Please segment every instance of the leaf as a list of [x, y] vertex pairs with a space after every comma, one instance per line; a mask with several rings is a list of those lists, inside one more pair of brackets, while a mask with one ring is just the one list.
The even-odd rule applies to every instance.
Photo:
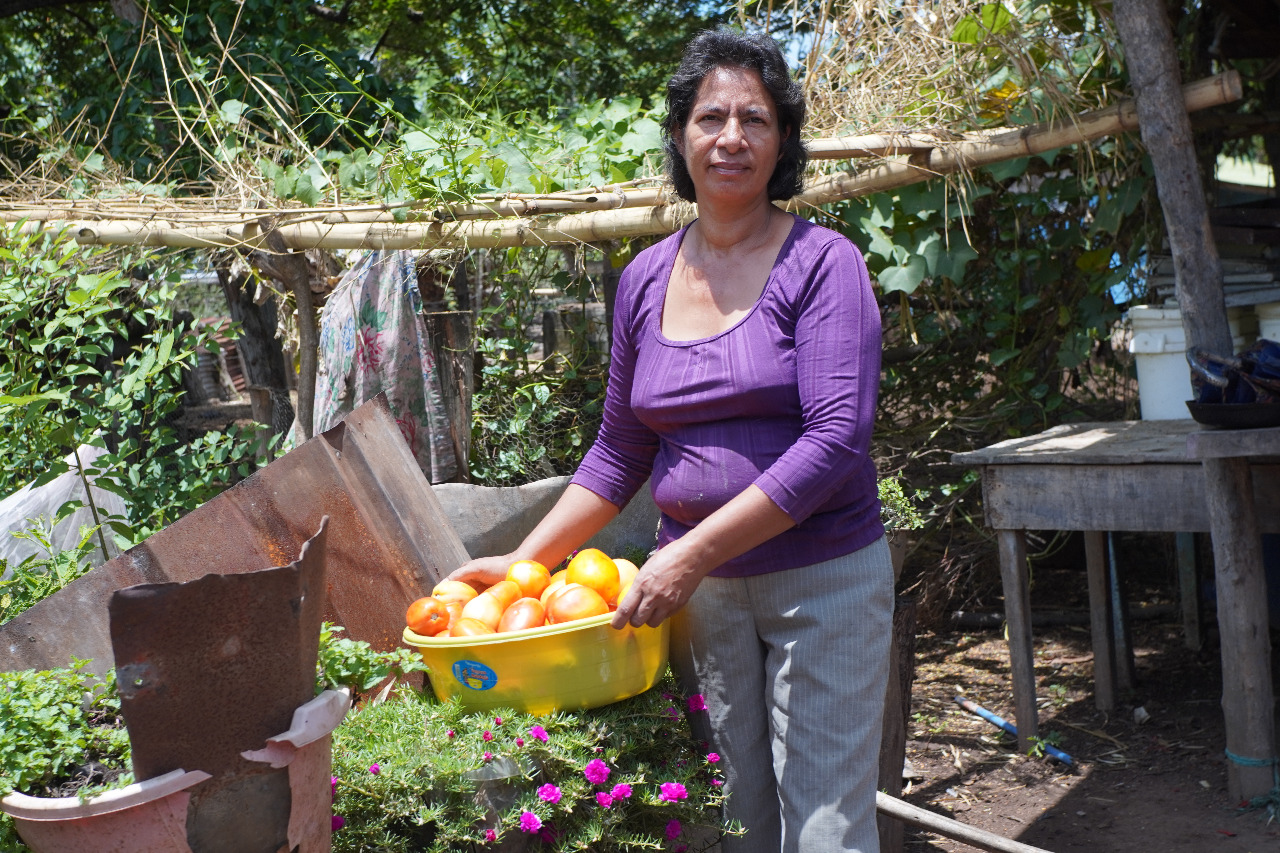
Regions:
[[999, 366], [1020, 355], [1021, 350], [1017, 349], [997, 349], [990, 354], [989, 359], [992, 366]]
[[951, 39], [956, 43], [978, 45], [984, 43], [990, 34], [998, 34], [1009, 28], [1015, 19], [1011, 13], [1001, 4], [989, 4], [981, 7], [977, 16], [968, 16], [960, 20], [953, 30]]
[[923, 256], [916, 254], [911, 254], [904, 265], [886, 268], [878, 274], [878, 280], [884, 293], [902, 291], [909, 294], [915, 291], [923, 280], [927, 273], [927, 262]]
[[317, 206], [322, 201], [323, 197], [321, 191], [314, 185], [310, 174], [299, 174], [294, 190], [294, 196], [308, 206]]
[[237, 125], [248, 108], [247, 104], [239, 100], [231, 99], [221, 103], [219, 106], [219, 116], [224, 123], [231, 126]]
[[418, 153], [426, 151], [434, 151], [439, 147], [437, 142], [426, 134], [420, 131], [412, 131], [401, 137], [401, 144], [405, 151], [409, 153]]

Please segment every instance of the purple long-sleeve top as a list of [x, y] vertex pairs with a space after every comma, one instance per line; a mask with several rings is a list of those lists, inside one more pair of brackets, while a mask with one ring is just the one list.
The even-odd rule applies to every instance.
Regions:
[[754, 483], [797, 525], [713, 570], [713, 576], [740, 577], [814, 564], [853, 552], [882, 536], [875, 468], [869, 452], [880, 374], [880, 317], [862, 256], [846, 237], [797, 217], [755, 306], [730, 329], [708, 338], [675, 342], [662, 335], [661, 317], [669, 278], [686, 228], [640, 253], [622, 274], [616, 301], [610, 371], [602, 428], [572, 481], [622, 508], [650, 477], [652, 493], [662, 515], [659, 546], [676, 539]]

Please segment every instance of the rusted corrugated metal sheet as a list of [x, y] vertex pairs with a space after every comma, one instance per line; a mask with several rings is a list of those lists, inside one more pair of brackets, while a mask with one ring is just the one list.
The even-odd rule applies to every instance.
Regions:
[[109, 604], [110, 626], [122, 712], [130, 737], [134, 773], [139, 782], [179, 769], [205, 771], [213, 777], [193, 789], [187, 817], [187, 839], [195, 852], [276, 853], [286, 845], [292, 802], [288, 771], [242, 757], [289, 727], [296, 709], [314, 697], [317, 644], [325, 598], [326, 517], [297, 560], [285, 566], [236, 574], [210, 575], [189, 582], [139, 585], [114, 592]]
[[328, 603], [324, 618], [347, 627], [348, 635], [385, 650], [398, 646], [407, 605], [468, 558], [465, 550], [403, 438], [382, 396], [359, 407], [339, 425], [313, 438], [173, 524], [0, 627], [0, 670], [64, 666], [74, 657], [94, 660], [93, 670], [104, 673], [112, 657], [106, 604], [113, 591], [136, 584], [194, 580], [206, 574], [235, 574], [291, 563], [325, 514], [331, 518], [327, 539]]

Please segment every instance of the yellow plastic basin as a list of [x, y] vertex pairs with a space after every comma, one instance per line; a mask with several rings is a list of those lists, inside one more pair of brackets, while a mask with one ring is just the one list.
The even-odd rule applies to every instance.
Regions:
[[423, 637], [405, 628], [403, 642], [418, 651], [429, 670], [429, 680], [439, 700], [457, 700], [472, 711], [503, 707], [538, 715], [597, 707], [637, 695], [653, 686], [662, 675], [668, 660], [669, 624], [652, 627], [614, 629], [610, 625], [611, 613], [559, 625], [477, 637]]

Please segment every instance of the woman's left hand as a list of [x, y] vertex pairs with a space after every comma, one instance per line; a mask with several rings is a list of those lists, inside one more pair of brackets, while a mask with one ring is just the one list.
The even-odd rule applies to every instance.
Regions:
[[644, 625], [656, 627], [685, 605], [708, 570], [698, 569], [687, 547], [682, 547], [682, 541], [676, 540], [658, 551], [646, 561], [615, 613], [611, 623], [614, 628], [621, 628], [628, 624], [637, 627]]

